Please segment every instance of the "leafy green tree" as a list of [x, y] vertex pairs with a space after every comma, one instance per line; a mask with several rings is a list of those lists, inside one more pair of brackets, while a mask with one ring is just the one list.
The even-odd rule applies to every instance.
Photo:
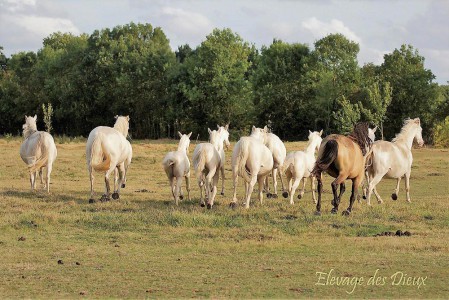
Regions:
[[312, 116], [308, 111], [308, 103], [307, 98], [310, 92], [310, 87], [305, 77], [307, 64], [310, 54], [310, 50], [306, 45], [285, 43], [279, 40], [274, 40], [272, 44], [268, 47], [262, 47], [257, 67], [252, 78], [254, 94], [254, 101], [258, 115], [258, 122], [260, 126], [269, 124], [272, 128], [272, 130], [285, 139], [291, 139], [304, 138], [308, 132], [305, 128], [313, 129], [314, 123]]
[[315, 107], [320, 113], [321, 124], [325, 127], [325, 131], [333, 131], [337, 128], [342, 128], [347, 125], [342, 122], [347, 122], [347, 118], [340, 119], [341, 114], [332, 114], [340, 107], [349, 107], [346, 102], [350, 99], [352, 94], [358, 90], [360, 81], [360, 69], [358, 66], [357, 55], [359, 51], [359, 45], [355, 42], [349, 40], [341, 34], [331, 34], [315, 42], [315, 50], [312, 53], [311, 67], [308, 75], [313, 84], [316, 97], [315, 103]]
[[391, 104], [388, 109], [386, 114], [387, 122], [385, 122], [385, 135], [389, 138], [391, 138], [401, 129], [403, 120], [408, 117], [420, 117], [423, 125], [423, 136], [428, 137], [430, 133], [432, 118], [438, 98], [437, 84], [432, 82], [435, 78], [432, 72], [424, 67], [424, 59], [417, 50], [410, 45], [402, 45], [400, 49], [396, 49], [390, 54], [384, 55], [384, 62], [381, 66], [381, 73], [385, 81], [390, 82], [392, 89], [392, 95]]
[[182, 104], [182, 109], [176, 117], [186, 130], [198, 132], [203, 139], [207, 138], [207, 127], [214, 127], [218, 124], [222, 124], [230, 122], [232, 127], [238, 129], [249, 127], [253, 109], [251, 94], [251, 87], [248, 77], [248, 72], [251, 65], [249, 58], [252, 49], [240, 36], [234, 33], [229, 29], [214, 29], [212, 33], [199, 45], [191, 55], [187, 56], [185, 60], [174, 75], [180, 80], [173, 87], [172, 93], [180, 98], [176, 101]]

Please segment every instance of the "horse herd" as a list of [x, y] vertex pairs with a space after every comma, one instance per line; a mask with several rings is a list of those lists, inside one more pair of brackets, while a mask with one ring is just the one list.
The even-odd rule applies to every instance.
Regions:
[[[331, 213], [337, 213], [340, 201], [345, 189], [345, 181], [349, 178], [352, 182], [352, 190], [349, 207], [343, 211], [344, 216], [350, 214], [360, 186], [365, 176], [367, 183], [363, 191], [368, 205], [373, 191], [379, 203], [383, 202], [375, 187], [383, 177], [396, 178], [398, 183], [392, 197], [393, 201], [397, 199], [401, 178], [405, 177], [406, 200], [410, 203], [410, 175], [413, 158], [411, 151], [414, 139], [421, 146], [423, 145], [422, 130], [419, 118], [405, 120], [402, 128], [392, 141], [374, 141], [376, 128], [372, 129], [368, 127], [368, 123], [357, 123], [349, 136], [331, 134], [322, 139], [322, 131], [309, 132], [307, 148], [303, 151], [296, 151], [288, 153], [282, 140], [266, 127], [257, 129], [254, 125], [249, 136], [241, 137], [234, 147], [231, 162], [232, 167], [233, 197], [229, 207], [235, 208], [238, 204], [237, 193], [238, 176], [242, 177], [245, 185], [245, 207], [249, 208], [251, 195], [257, 182], [259, 200], [262, 205], [264, 190], [268, 197], [277, 198], [277, 177], [279, 176], [284, 198], [290, 197], [290, 203], [294, 205], [294, 195], [302, 179], [303, 183], [298, 199], [303, 197], [307, 178], [311, 179], [312, 198], [316, 204], [316, 214], [321, 215], [321, 196], [323, 191], [322, 174], [326, 172], [335, 179], [331, 184], [333, 196]], [[129, 116], [115, 116], [116, 121], [114, 127], [98, 126], [90, 132], [86, 147], [86, 157], [91, 187], [89, 203], [95, 202], [94, 185], [94, 171], [104, 172], [106, 193], [101, 196], [100, 201], [106, 201], [119, 198], [120, 189], [125, 187], [127, 171], [132, 159], [132, 147], [127, 139], [129, 127]], [[213, 130], [209, 129], [209, 142], [197, 144], [192, 157], [193, 166], [200, 191], [200, 205], [212, 209], [217, 192], [220, 173], [222, 178], [221, 193], [224, 196], [225, 164], [225, 149], [230, 147], [228, 125]], [[29, 168], [31, 189], [34, 190], [38, 174], [42, 184], [49, 193], [50, 176], [57, 152], [53, 137], [47, 132], [38, 131], [36, 125], [37, 116], [25, 116], [23, 131], [24, 140], [20, 149], [20, 155]], [[188, 197], [190, 200], [190, 161], [188, 154], [191, 133], [185, 134], [178, 132], [180, 139], [177, 151], [168, 152], [162, 162], [176, 204], [183, 199], [182, 179], [185, 178]], [[111, 194], [109, 177], [114, 171], [114, 188]], [[273, 178], [273, 193], [270, 192], [269, 175]], [[317, 183], [318, 200], [315, 195], [315, 179]], [[43, 177], [44, 167], [46, 171], [45, 184]], [[283, 178], [287, 179], [287, 189]]]

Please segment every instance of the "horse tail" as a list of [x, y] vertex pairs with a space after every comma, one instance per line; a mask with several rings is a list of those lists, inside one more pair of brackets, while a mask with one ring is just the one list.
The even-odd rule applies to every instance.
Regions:
[[90, 162], [91, 166], [94, 170], [98, 172], [102, 171], [106, 171], [110, 169], [111, 159], [110, 154], [107, 153], [104, 148], [101, 137], [103, 136], [100, 132], [94, 139], [91, 146], [91, 157]]
[[36, 152], [39, 148], [41, 151], [41, 155], [39, 158], [38, 157], [34, 163], [28, 165], [28, 168], [31, 174], [37, 171], [48, 163], [49, 151], [46, 144], [44, 140], [45, 138], [44, 134], [45, 133], [41, 132], [39, 134], [39, 138], [38, 143], [36, 146]]
[[317, 159], [313, 169], [311, 173], [315, 176], [328, 169], [329, 167], [334, 161], [337, 157], [338, 153], [338, 144], [336, 140], [328, 140], [325, 145], [322, 153]]
[[251, 181], [251, 177], [246, 167], [246, 163], [248, 159], [249, 150], [250, 146], [248, 141], [245, 139], [241, 139], [239, 142], [239, 146], [236, 158], [235, 166], [237, 169], [239, 173], [244, 179], [247, 183]]
[[201, 187], [202, 187], [204, 183], [202, 178], [203, 170], [205, 169], [206, 161], [206, 156], [202, 150], [201, 152], [201, 148], [196, 148], [193, 155], [193, 163], [197, 180], [200, 186]]

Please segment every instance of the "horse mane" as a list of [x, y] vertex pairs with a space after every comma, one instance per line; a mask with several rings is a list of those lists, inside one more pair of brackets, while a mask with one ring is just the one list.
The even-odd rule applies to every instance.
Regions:
[[371, 147], [372, 143], [371, 139], [369, 138], [368, 131], [369, 126], [368, 122], [358, 122], [354, 127], [353, 131], [348, 137], [356, 143], [357, 143], [361, 150], [363, 155], [365, 156], [366, 154], [366, 149], [370, 147]]
[[392, 142], [397, 142], [402, 140], [406, 140], [407, 138], [406, 134], [409, 132], [410, 128], [411, 128], [417, 124], [414, 119], [413, 119], [408, 118], [404, 120], [403, 125], [400, 132], [397, 134], [396, 134], [395, 138], [392, 139]]
[[125, 137], [126, 138], [128, 134], [129, 127], [129, 123], [126, 117], [124, 117], [120, 116], [116, 118], [116, 121], [113, 128], [115, 129], [124, 135]]
[[26, 139], [34, 133], [38, 131], [37, 128], [36, 123], [29, 123], [27, 121], [24, 125], [23, 130], [23, 135], [25, 139]]

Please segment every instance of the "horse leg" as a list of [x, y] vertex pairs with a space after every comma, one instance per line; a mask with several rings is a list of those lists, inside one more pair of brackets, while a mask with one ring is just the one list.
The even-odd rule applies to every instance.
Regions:
[[190, 195], [190, 171], [186, 174], [185, 178], [186, 184], [187, 196], [189, 201], [191, 200]]
[[[290, 196], [290, 204], [294, 204], [293, 198], [297, 188], [299, 186], [301, 179], [301, 178], [296, 177], [290, 190], [291, 195]], [[300, 199], [301, 198], [298, 194], [298, 198]]]
[[[219, 174], [218, 170], [215, 169], [217, 168], [211, 168], [208, 173], [206, 177], [206, 188], [207, 188], [206, 192], [208, 195], [207, 208], [210, 209], [211, 209], [216, 193], [216, 186], [213, 186], [213, 178], [215, 177], [215, 173]], [[212, 187], [212, 192], [211, 190]]]
[[[331, 183], [332, 190], [334, 199], [333, 199], [332, 203], [334, 207], [331, 211], [331, 213], [335, 213], [337, 212], [341, 197], [343, 194], [345, 190], [344, 180], [348, 177], [344, 174], [341, 172], [340, 173], [336, 179]], [[338, 196], [337, 195], [337, 190], [339, 185], [340, 187], [340, 192]]]
[[104, 195], [102, 196], [101, 201], [109, 201], [110, 199], [110, 182], [109, 177], [112, 172], [113, 172], [116, 167], [114, 165], [114, 167], [109, 169], [105, 174], [105, 186], [106, 190]]
[[40, 181], [42, 189], [45, 189], [46, 187], [45, 182], [44, 184], [43, 173], [43, 167], [39, 169], [39, 173]]
[[46, 183], [47, 193], [49, 193], [50, 187], [50, 177], [52, 170], [52, 163], [48, 162], [47, 164], [46, 175]]
[[[254, 186], [257, 180], [257, 175], [252, 176], [252, 177], [250, 182], [246, 184], [247, 187], [245, 208], [248, 209], [249, 207], [249, 206], [251, 195], [253, 191]], [[256, 171], [254, 171], [254, 174], [257, 174], [258, 172], [258, 169], [256, 173]]]
[[216, 195], [217, 194], [219, 177], [219, 170], [217, 170], [212, 180], [212, 199], [210, 202], [210, 209], [213, 206]]
[[262, 177], [258, 178], [257, 178], [259, 190], [259, 199], [261, 206], [263, 203], [263, 192], [264, 178]]
[[180, 198], [182, 201], [183, 196], [182, 195], [182, 191], [181, 187], [182, 183], [182, 177], [180, 176], [181, 177], [176, 177], [175, 197], [175, 202], [177, 206]]
[[277, 192], [277, 178], [278, 168], [276, 168], [272, 170], [273, 182], [274, 190], [274, 194], [272, 194], [272, 198], [276, 198], [278, 197]]
[[381, 174], [377, 174], [379, 175], [375, 176], [370, 180], [369, 181], [368, 188], [367, 201], [367, 205], [371, 206], [370, 201], [370, 200], [373, 190], [377, 198], [379, 204], [383, 202], [379, 195], [378, 194], [376, 189], [376, 185], [379, 183], [383, 176]]
[[31, 191], [34, 191], [35, 185], [36, 173], [34, 172], [30, 172], [30, 177]]
[[313, 175], [311, 178], [311, 183], [312, 197], [315, 204], [317, 203], [316, 199], [315, 190], [315, 181], [316, 179]]
[[356, 178], [352, 180], [352, 190], [350, 198], [350, 202], [349, 206], [346, 210], [342, 212], [342, 215], [349, 215], [352, 210], [353, 205], [358, 194], [358, 188], [361, 182], [362, 178], [363, 177], [356, 177]]
[[264, 187], [265, 185], [265, 191], [267, 194], [267, 198], [271, 198], [272, 196], [271, 192], [270, 191], [269, 182], [269, 178], [268, 174], [265, 178], [265, 182]]
[[[120, 190], [124, 181], [124, 177], [125, 171], [124, 163], [121, 163], [118, 167], [114, 169], [114, 193], [112, 194], [112, 198], [115, 200], [119, 199], [119, 196]], [[117, 176], [118, 174], [118, 178]]]
[[225, 174], [224, 161], [222, 165], [220, 168], [221, 176], [222, 180], [222, 184], [221, 195], [225, 196], [224, 195], [224, 186], [225, 178]]
[[410, 195], [410, 172], [407, 172], [405, 175], [405, 180], [406, 196], [406, 201], [410, 203], [411, 202]]
[[323, 187], [322, 180], [322, 174], [321, 172], [317, 174], [316, 175], [317, 180], [318, 196], [318, 200], [316, 206], [316, 210], [315, 215], [321, 215], [321, 199]]
[[200, 193], [200, 205], [201, 207], [205, 207], [205, 203], [203, 199], [203, 188], [205, 191], [205, 195], [207, 195], [207, 191], [204, 187], [205, 183], [203, 181], [203, 175], [201, 175], [201, 179], [197, 182], [199, 187]]
[[176, 196], [177, 198], [176, 191], [176, 186], [175, 177], [169, 177], [169, 181], [171, 189], [172, 194], [175, 201], [176, 203]]
[[89, 203], [93, 203], [95, 202], [94, 197], [94, 175], [93, 170], [91, 166], [89, 166], [89, 171], [90, 185], [91, 193], [89, 201]]
[[232, 208], [235, 208], [237, 205], [237, 199], [236, 195], [237, 191], [238, 175], [238, 171], [237, 168], [233, 167], [232, 171], [233, 185], [233, 199], [231, 203], [228, 205]]
[[304, 195], [305, 191], [306, 179], [305, 177], [301, 179], [303, 181], [303, 185], [299, 195], [298, 194], [298, 199], [301, 199]]
[[401, 177], [398, 177], [397, 180], [397, 185], [395, 191], [391, 196], [392, 200], [397, 200], [398, 196], [400, 183], [401, 179]]
[[281, 183], [283, 193], [282, 194], [283, 197], [286, 198], [288, 197], [288, 193], [285, 189], [285, 187], [283, 181], [282, 174], [284, 174], [284, 171], [283, 166], [280, 166], [279, 169], [279, 176]]

